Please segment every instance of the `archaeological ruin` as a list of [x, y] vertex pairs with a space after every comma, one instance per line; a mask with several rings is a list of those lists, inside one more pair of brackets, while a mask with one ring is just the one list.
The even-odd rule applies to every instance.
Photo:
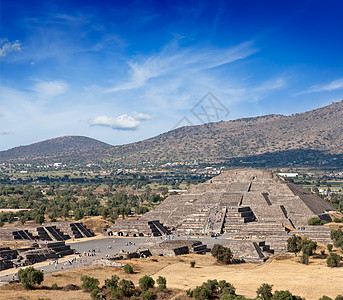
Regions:
[[184, 193], [170, 196], [155, 209], [145, 214], [137, 220], [119, 220], [107, 230], [108, 235], [121, 236], [158, 236], [167, 235], [171, 232], [189, 236], [211, 236], [221, 234], [227, 234], [229, 238], [227, 244], [237, 256], [248, 261], [262, 261], [272, 254], [279, 254], [287, 252], [287, 239], [294, 233], [304, 236], [323, 243], [330, 243], [330, 229], [325, 226], [308, 226], [307, 221], [314, 216], [324, 220], [330, 221], [330, 211], [336, 211], [331, 205], [319, 197], [306, 190], [267, 170], [251, 169], [239, 169], [227, 171], [201, 184], [196, 185]]

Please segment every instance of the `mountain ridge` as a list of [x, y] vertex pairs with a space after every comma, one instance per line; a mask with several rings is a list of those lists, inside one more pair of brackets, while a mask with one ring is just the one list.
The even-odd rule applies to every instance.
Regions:
[[227, 121], [216, 122], [178, 128], [138, 142], [116, 146], [113, 146], [91, 138], [79, 136], [68, 136], [51, 139], [25, 146], [21, 146], [0, 152], [0, 162], [17, 161], [46, 161], [52, 159], [59, 159], [70, 162], [77, 157], [79, 162], [105, 162], [127, 165], [139, 164], [143, 162], [162, 163], [177, 161], [194, 161], [213, 162], [224, 161], [231, 158], [255, 156], [286, 151], [296, 151], [300, 150], [317, 151], [334, 155], [343, 153], [343, 125], [341, 121], [343, 117], [343, 100], [326, 106], [309, 111], [288, 116], [277, 114], [273, 114]]

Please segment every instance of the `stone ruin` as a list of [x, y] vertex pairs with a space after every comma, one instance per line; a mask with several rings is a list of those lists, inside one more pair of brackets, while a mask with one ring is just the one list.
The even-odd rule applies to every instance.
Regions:
[[70, 248], [70, 245], [66, 245], [64, 241], [57, 241], [50, 242], [46, 241], [44, 242], [32, 243], [29, 247], [13, 250], [8, 247], [0, 247], [0, 270], [2, 270], [14, 267], [15, 265], [20, 266], [25, 266], [30, 265], [50, 259], [57, 259], [64, 256], [73, 254], [74, 250]]
[[[254, 257], [259, 261], [274, 253], [278, 254], [287, 253], [287, 239], [294, 233], [325, 243], [330, 243], [330, 229], [325, 226], [307, 226], [308, 220], [313, 217], [318, 217], [324, 220], [331, 221], [329, 211], [336, 211], [331, 205], [319, 197], [304, 189], [267, 170], [253, 169], [238, 169], [225, 172], [201, 184], [196, 185], [183, 194], [168, 196], [160, 205], [137, 220], [119, 220], [107, 230], [108, 235], [125, 236], [153, 236], [167, 234], [171, 231], [178, 234], [202, 236], [211, 236], [219, 234], [228, 234], [231, 239], [230, 244], [236, 249], [238, 258], [242, 254], [246, 259]], [[250, 254], [244, 255], [243, 244], [252, 250]]]
[[86, 226], [81, 223], [75, 222], [51, 222], [49, 223], [43, 223], [41, 226], [31, 225], [16, 226], [4, 228], [0, 228], [0, 241], [22, 240], [35, 241], [62, 241], [73, 238], [81, 238], [95, 236]]

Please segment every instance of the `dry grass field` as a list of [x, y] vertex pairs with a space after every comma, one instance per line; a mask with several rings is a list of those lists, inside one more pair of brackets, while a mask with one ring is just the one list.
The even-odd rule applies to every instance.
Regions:
[[[98, 278], [101, 285], [108, 278], [115, 274], [122, 278], [131, 279], [137, 286], [139, 278], [146, 274], [151, 276], [155, 279], [160, 275], [167, 278], [167, 288], [177, 289], [173, 295], [178, 294], [178, 299], [187, 299], [186, 294], [181, 292], [194, 287], [209, 279], [225, 280], [233, 284], [237, 289], [237, 293], [252, 298], [256, 296], [255, 292], [262, 282], [273, 284], [273, 290], [287, 289], [294, 294], [304, 297], [308, 300], [318, 299], [324, 294], [334, 298], [339, 294], [343, 294], [343, 267], [335, 268], [328, 268], [323, 258], [310, 258], [310, 265], [303, 265], [298, 262], [299, 258], [287, 256], [275, 256], [264, 264], [260, 264], [218, 265], [211, 256], [193, 255], [185, 255], [176, 257], [153, 257], [145, 259], [137, 259], [130, 261], [134, 268], [135, 274], [126, 274], [123, 270], [117, 269], [94, 267], [89, 267], [46, 275], [42, 285], [48, 287], [55, 283], [62, 287], [71, 283], [80, 285], [80, 275], [86, 275]], [[25, 291], [19, 283], [0, 287], [0, 299], [90, 299], [89, 294], [82, 291], [55, 291], [44, 289], [39, 289], [32, 291]], [[196, 261], [195, 269], [190, 267], [190, 261]], [[176, 297], [171, 295], [171, 299]]]

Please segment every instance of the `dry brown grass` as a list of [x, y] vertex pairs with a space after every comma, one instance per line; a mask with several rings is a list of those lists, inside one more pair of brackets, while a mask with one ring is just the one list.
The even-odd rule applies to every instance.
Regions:
[[[233, 284], [237, 289], [237, 293], [249, 297], [256, 297], [255, 292], [262, 282], [272, 284], [274, 290], [287, 289], [293, 293], [304, 297], [308, 300], [320, 298], [324, 294], [333, 298], [339, 294], [343, 294], [342, 277], [343, 267], [335, 268], [327, 268], [325, 259], [311, 257], [309, 265], [303, 265], [299, 263], [299, 257], [285, 256], [276, 256], [262, 264], [219, 265], [212, 257], [200, 255], [186, 255], [179, 257], [153, 257], [145, 259], [136, 259], [129, 261], [133, 266], [135, 274], [127, 274], [122, 270], [114, 270], [110, 268], [89, 267], [51, 274], [45, 276], [44, 286], [50, 286], [54, 283], [61, 287], [71, 283], [81, 285], [80, 278], [82, 274], [98, 278], [101, 286], [107, 278], [115, 274], [122, 278], [132, 280], [137, 286], [139, 278], [146, 274], [152, 276], [155, 280], [159, 275], [167, 278], [167, 288], [176, 289], [185, 291], [196, 286], [209, 279], [225, 280]], [[53, 299], [90, 299], [89, 294], [79, 291], [68, 292], [44, 290], [26, 291], [17, 284], [0, 287], [0, 299], [19, 299], [23, 297], [30, 299], [48, 298]], [[179, 296], [173, 295], [171, 299], [186, 299], [182, 292]], [[196, 261], [195, 269], [190, 267], [190, 261]]]
[[112, 223], [103, 219], [103, 217], [99, 216], [94, 216], [96, 217], [85, 218], [87, 219], [82, 219], [81, 221], [86, 227], [92, 231], [97, 234], [100, 234], [107, 230], [106, 229], [110, 227]]

